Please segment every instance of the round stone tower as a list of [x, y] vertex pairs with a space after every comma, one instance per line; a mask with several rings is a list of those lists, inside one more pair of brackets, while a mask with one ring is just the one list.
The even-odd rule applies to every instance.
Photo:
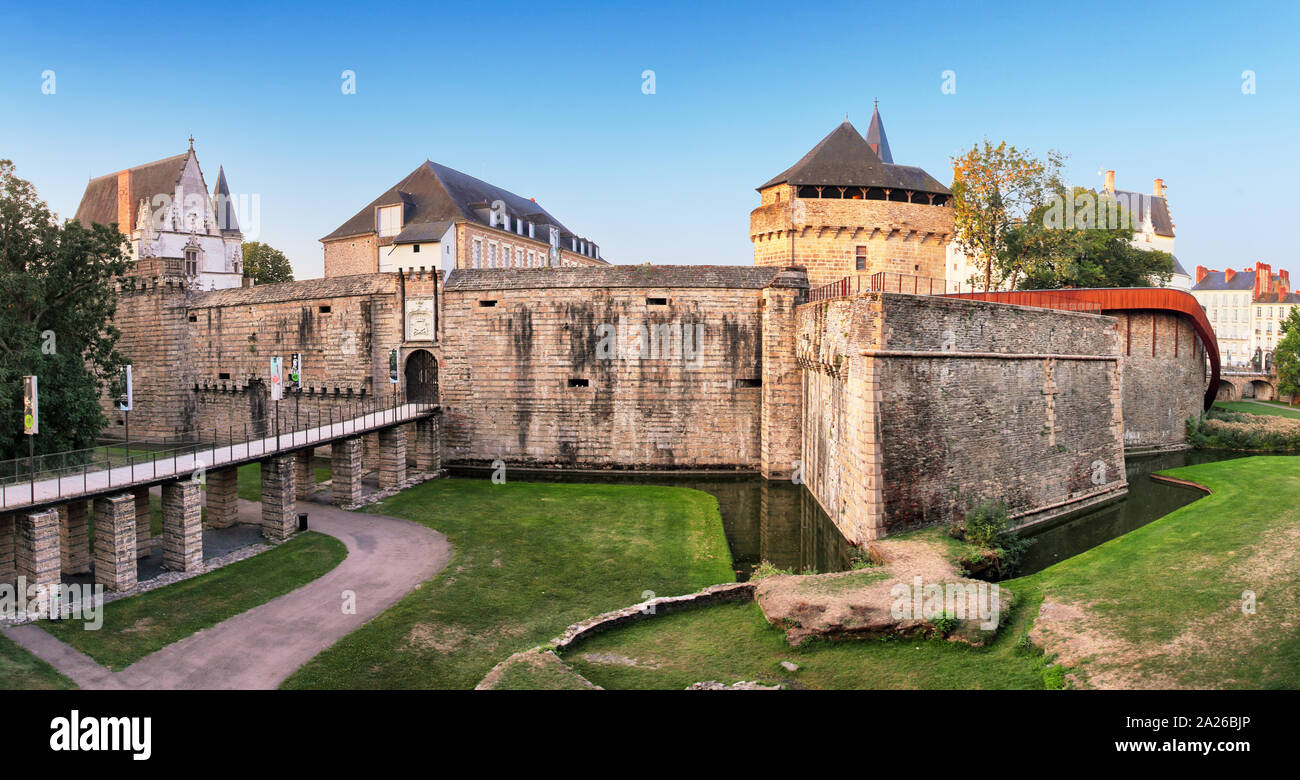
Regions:
[[864, 139], [847, 120], [834, 130], [797, 163], [759, 187], [761, 205], [750, 213], [755, 265], [806, 267], [811, 288], [849, 277], [862, 276], [860, 289], [868, 289], [872, 277], [884, 289], [905, 291], [943, 291], [945, 251], [954, 229], [950, 190], [918, 167], [895, 165], [877, 110]]

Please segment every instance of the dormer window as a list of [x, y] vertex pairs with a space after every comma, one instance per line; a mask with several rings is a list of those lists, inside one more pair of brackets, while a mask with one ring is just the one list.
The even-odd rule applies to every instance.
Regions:
[[402, 230], [403, 214], [403, 207], [399, 205], [379, 207], [378, 212], [378, 234], [380, 238], [395, 236]]
[[527, 226], [528, 237], [531, 239], [535, 239], [535, 225], [533, 222], [529, 222]]

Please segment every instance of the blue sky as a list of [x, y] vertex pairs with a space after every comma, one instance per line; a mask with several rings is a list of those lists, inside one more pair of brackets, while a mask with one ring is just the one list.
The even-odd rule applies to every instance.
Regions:
[[[1067, 174], [1077, 185], [1100, 186], [1099, 170], [1115, 168], [1119, 188], [1150, 192], [1153, 177], [1165, 178], [1183, 266], [1244, 267], [1260, 260], [1300, 272], [1292, 259], [1299, 71], [1295, 8], [1174, 3], [1130, 4], [821, 3], [383, 4], [134, 4], [8, 4], [0, 14], [0, 149], [61, 215], [72, 216], [88, 178], [185, 151], [191, 132], [210, 187], [223, 164], [234, 192], [261, 196], [261, 239], [286, 251], [300, 279], [321, 275], [321, 238], [428, 157], [537, 200], [574, 230], [595, 240], [611, 262], [750, 264], [748, 213], [759, 202], [754, 187], [792, 164], [847, 115], [864, 131], [877, 96], [896, 163], [921, 166], [943, 182], [951, 181], [950, 158], [986, 136], [1042, 153], [1053, 147], [1069, 155]], [[356, 95], [339, 89], [345, 68], [356, 72]], [[42, 71], [55, 71], [55, 95], [42, 94]], [[1242, 93], [1242, 71], [1255, 71], [1256, 94]], [[642, 73], [654, 69], [656, 94], [642, 94]], [[956, 73], [956, 94], [940, 91], [945, 69]]]

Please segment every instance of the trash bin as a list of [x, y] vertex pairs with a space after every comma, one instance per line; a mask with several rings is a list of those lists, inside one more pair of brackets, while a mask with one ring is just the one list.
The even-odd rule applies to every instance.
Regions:
[[308, 530], [308, 513], [298, 513], [298, 531], [304, 531]]

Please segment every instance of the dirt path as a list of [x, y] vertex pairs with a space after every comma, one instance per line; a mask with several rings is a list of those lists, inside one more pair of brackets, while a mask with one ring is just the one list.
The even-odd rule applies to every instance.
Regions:
[[[451, 558], [451, 547], [443, 535], [417, 523], [390, 517], [345, 511], [325, 504], [303, 502], [310, 510], [312, 529], [338, 538], [347, 548], [347, 558], [327, 574], [293, 591], [168, 646], [115, 674], [36, 626], [31, 624], [4, 630], [5, 635], [43, 659], [84, 689], [271, 689], [319, 653], [376, 616], [445, 567]], [[345, 592], [355, 593], [355, 614], [343, 613]]]

